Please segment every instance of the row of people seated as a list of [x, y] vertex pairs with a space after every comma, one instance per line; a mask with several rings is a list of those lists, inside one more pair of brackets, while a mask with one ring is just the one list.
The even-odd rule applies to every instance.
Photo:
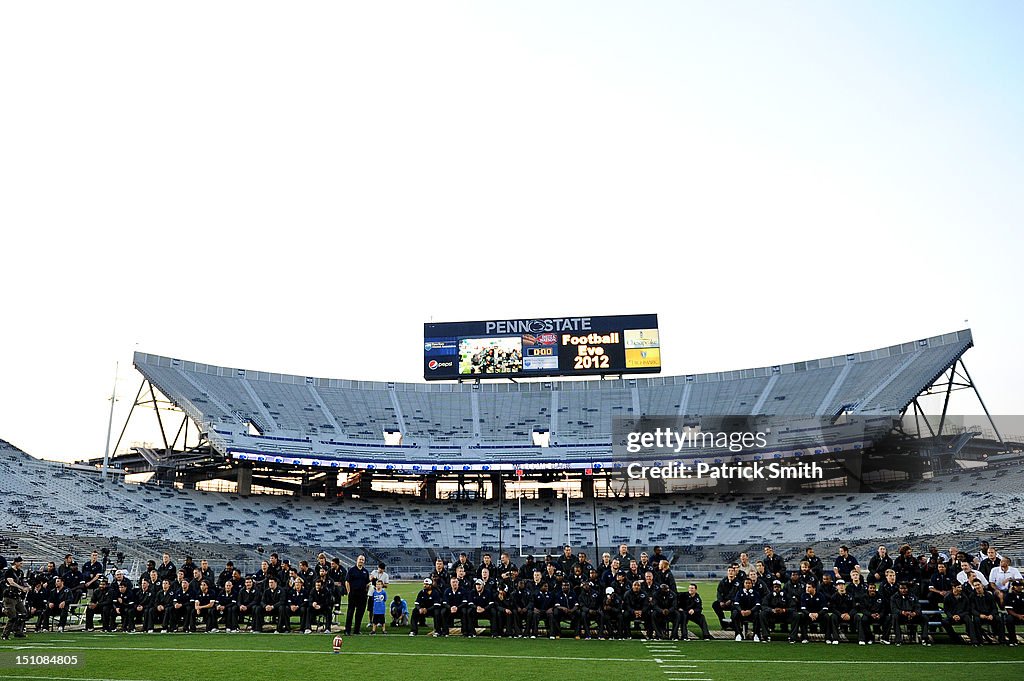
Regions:
[[[919, 642], [927, 646], [933, 642], [932, 631], [941, 626], [955, 644], [963, 640], [953, 627], [963, 625], [971, 642], [978, 646], [985, 638], [984, 629], [989, 628], [999, 643], [1017, 646], [1016, 627], [1024, 623], [1024, 581], [1015, 579], [1007, 596], [1000, 600], [978, 579], [965, 583], [954, 580], [949, 583], [947, 591], [929, 592], [929, 598], [921, 599], [909, 582], [896, 582], [896, 572], [888, 569], [885, 582], [864, 585], [855, 572], [849, 584], [841, 578], [833, 585], [827, 575], [820, 583], [794, 571], [786, 584], [774, 579], [770, 587], [755, 575], [738, 578], [736, 566], [730, 566], [726, 577], [719, 583], [714, 609], [723, 628], [732, 628], [737, 641], [743, 641], [751, 630], [755, 641], [769, 642], [776, 624], [789, 629], [789, 642], [808, 642], [808, 627], [814, 624], [828, 643], [838, 644], [843, 630], [861, 645], [871, 645], [879, 633], [881, 643], [889, 644], [892, 632], [897, 646], [904, 641], [904, 626], [912, 639], [921, 631]], [[925, 610], [924, 605], [931, 605], [933, 609]]]
[[503, 585], [489, 585], [481, 578], [475, 579], [471, 589], [453, 576], [446, 585], [435, 584], [431, 578], [425, 579], [410, 612], [410, 636], [416, 636], [430, 617], [433, 624], [432, 637], [447, 637], [457, 621], [463, 636], [473, 637], [486, 621], [491, 637], [537, 638], [542, 626], [550, 639], [560, 638], [564, 634], [580, 639], [622, 639], [631, 637], [631, 628], [637, 629], [644, 638], [676, 636], [692, 622], [697, 625], [704, 639], [712, 639], [703, 610], [703, 604], [695, 583], [683, 594], [676, 594], [667, 583], [656, 584], [650, 572], [645, 581], [636, 581], [625, 591], [609, 585], [602, 591], [589, 580], [576, 587], [559, 573], [556, 579], [546, 579], [538, 570], [530, 583], [520, 579], [512, 590]]
[[[137, 590], [120, 570], [107, 584], [105, 566], [94, 552], [82, 571], [68, 554], [60, 568], [50, 564], [33, 576], [34, 588], [28, 599], [39, 628], [66, 626], [69, 609], [83, 594], [86, 600], [86, 627], [91, 630], [98, 615], [102, 628], [125, 627], [125, 619], [144, 630], [243, 628], [287, 631], [295, 618], [301, 631], [332, 627], [330, 612], [346, 594], [347, 572], [338, 561], [319, 554], [312, 563], [303, 560], [293, 566], [273, 553], [254, 574], [244, 575], [229, 562], [217, 576], [205, 559], [196, 564], [188, 557], [179, 570], [165, 553], [161, 564], [151, 561]], [[692, 609], [683, 606], [689, 590], [679, 591], [668, 560], [658, 549], [634, 559], [624, 544], [614, 557], [605, 552], [595, 564], [566, 545], [562, 556], [529, 557], [521, 569], [504, 552], [496, 562], [486, 553], [477, 567], [463, 554], [450, 566], [438, 560], [431, 575], [432, 589], [442, 597], [454, 576], [463, 592], [472, 596], [478, 578], [492, 602], [474, 606], [472, 617], [492, 612], [500, 634], [536, 635], [541, 626], [559, 636], [564, 627], [578, 635], [623, 636], [623, 618], [647, 636], [675, 636], [681, 627], [671, 620]], [[839, 628], [848, 631], [857, 615], [830, 607], [825, 623], [808, 611], [805, 623], [800, 604], [810, 584], [830, 606], [843, 580], [846, 595], [862, 603], [868, 590], [857, 560], [842, 546], [830, 572], [809, 546], [797, 572], [785, 572], [785, 562], [766, 545], [764, 559], [751, 563], [744, 553], [720, 583], [712, 607], [724, 628], [735, 631], [738, 619], [746, 630], [761, 625], [759, 638], [770, 639], [771, 632], [763, 626], [764, 603], [779, 580], [786, 599], [785, 614], [773, 611], [771, 624], [800, 630], [802, 623], [832, 633], [832, 618], [838, 610]], [[907, 545], [899, 549], [902, 559], [888, 560], [884, 545], [870, 562], [867, 577], [883, 600], [874, 633], [885, 633], [902, 574], [915, 576], [907, 585], [909, 596], [928, 599], [920, 615], [935, 622], [956, 584], [967, 585], [968, 599], [973, 599], [974, 581], [995, 599], [1000, 624], [1006, 624], [1007, 641], [1014, 642], [1020, 609], [1007, 606], [1017, 569], [986, 544], [976, 555], [951, 548], [949, 555], [930, 550], [931, 559], [915, 558]], [[541, 591], [534, 583], [547, 582], [547, 594], [556, 599], [567, 590], [579, 601], [600, 596], [601, 608], [499, 606], [499, 601], [515, 601], [521, 574], [530, 593]], [[751, 576], [757, 617], [736, 605], [743, 580]], [[636, 583], [649, 600], [630, 617], [625, 602]], [[166, 580], [179, 601], [161, 609], [157, 602]], [[449, 606], [439, 625], [467, 610], [462, 601]], [[613, 594], [620, 600], [619, 615], [603, 601]], [[660, 594], [663, 583], [676, 598], [675, 611], [669, 605], [670, 596]], [[551, 618], [564, 611], [568, 613], [556, 626]], [[975, 615], [968, 613], [963, 624], [973, 627]], [[954, 574], [950, 555], [962, 561]], [[434, 605], [417, 608], [434, 615]], [[701, 634], [707, 629], [694, 617]]]
[[[92, 593], [85, 610], [85, 631], [93, 630], [98, 616], [101, 630], [134, 632], [138, 628], [147, 633], [158, 631], [162, 633], [174, 632], [219, 631], [237, 632], [246, 627], [254, 633], [264, 632], [269, 625], [271, 631], [285, 633], [292, 630], [292, 624], [297, 623], [299, 632], [310, 633], [316, 628], [329, 633], [332, 629], [335, 599], [333, 593], [318, 580], [311, 589], [306, 589], [302, 579], [298, 578], [290, 585], [281, 586], [273, 576], [259, 589], [251, 577], [244, 579], [242, 587], [237, 589], [229, 579], [219, 591], [206, 580], [173, 582], [165, 579], [157, 586], [144, 578], [137, 589], [126, 581], [116, 584], [101, 578], [98, 588]], [[46, 628], [50, 615], [45, 611], [40, 614], [39, 628]], [[67, 623], [62, 614], [61, 628]]]

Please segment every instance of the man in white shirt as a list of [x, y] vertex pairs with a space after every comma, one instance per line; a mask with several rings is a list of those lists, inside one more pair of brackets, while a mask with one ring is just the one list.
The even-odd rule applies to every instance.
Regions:
[[[388, 574], [385, 570], [385, 563], [380, 562], [376, 570], [369, 572], [369, 583], [370, 587], [367, 599], [367, 608], [372, 614], [374, 587], [377, 581], [383, 582], [383, 588], [386, 590], [389, 585], [390, 578]], [[367, 622], [367, 628], [370, 628], [372, 622]]]
[[1014, 581], [1024, 579], [1021, 574], [1018, 568], [1010, 566], [1009, 558], [1003, 557], [998, 566], [992, 569], [988, 579], [1001, 606], [1007, 593], [1008, 594], [1010, 586]]
[[385, 588], [389, 586], [390, 579], [389, 575], [385, 570], [385, 563], [379, 563], [377, 569], [370, 572], [370, 576], [371, 584], [378, 580], [383, 581]]
[[976, 580], [980, 581], [986, 589], [989, 583], [987, 578], [979, 571], [972, 568], [970, 562], [964, 561], [961, 564], [962, 569], [956, 576], [957, 581], [962, 585], [966, 585], [966, 588], [970, 588], [970, 583]]
[[754, 565], [750, 563], [749, 556], [746, 552], [742, 552], [739, 557], [739, 566], [744, 576], [750, 576], [756, 572]]

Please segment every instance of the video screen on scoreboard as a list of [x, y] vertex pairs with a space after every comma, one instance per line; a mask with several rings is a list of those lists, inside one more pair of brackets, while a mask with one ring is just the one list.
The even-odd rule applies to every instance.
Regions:
[[658, 373], [661, 368], [660, 341], [656, 314], [611, 316], [543, 318], [424, 324], [424, 379], [429, 380], [453, 380], [473, 378], [502, 378], [639, 373]]
[[522, 338], [518, 337], [507, 337], [503, 338], [468, 338], [459, 340], [459, 374], [463, 376], [486, 374], [516, 374], [523, 370]]

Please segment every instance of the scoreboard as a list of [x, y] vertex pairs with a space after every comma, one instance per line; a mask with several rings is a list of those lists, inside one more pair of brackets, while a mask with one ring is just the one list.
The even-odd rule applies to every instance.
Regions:
[[661, 371], [660, 342], [656, 314], [636, 315], [543, 318], [424, 324], [424, 379], [429, 380], [453, 380], [471, 378], [507, 378], [635, 373], [656, 373]]

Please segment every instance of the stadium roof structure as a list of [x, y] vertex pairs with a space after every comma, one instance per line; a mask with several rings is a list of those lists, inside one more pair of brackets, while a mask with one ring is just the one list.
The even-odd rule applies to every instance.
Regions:
[[[418, 474], [450, 472], [606, 468], [616, 465], [612, 441], [618, 420], [667, 415], [696, 423], [711, 417], [742, 416], [781, 422], [812, 418], [835, 421], [840, 415], [860, 421], [865, 442], [890, 430], [917, 398], [941, 385], [944, 389], [973, 388], [961, 357], [973, 344], [971, 331], [967, 329], [881, 348], [774, 366], [702, 374], [578, 381], [422, 383], [374, 382], [292, 375], [217, 366], [137, 352], [133, 364], [144, 378], [139, 396], [147, 386], [155, 404], [154, 387], [187, 415], [218, 454], [234, 459], [312, 467]], [[800, 447], [827, 447], [817, 436], [758, 454], [777, 458], [799, 452]]]

